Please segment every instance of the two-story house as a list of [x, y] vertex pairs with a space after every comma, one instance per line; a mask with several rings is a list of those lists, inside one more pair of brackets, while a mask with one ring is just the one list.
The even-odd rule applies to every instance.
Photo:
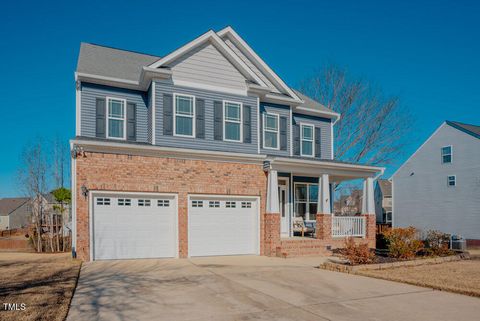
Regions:
[[376, 184], [374, 193], [376, 218], [377, 223], [382, 224], [392, 224], [392, 185], [390, 181], [386, 179], [379, 179]]
[[[384, 169], [365, 165], [345, 163], [334, 160], [334, 146], [333, 127], [340, 115], [288, 86], [252, 49], [232, 28], [228, 27], [218, 32], [209, 31], [178, 49], [162, 57], [85, 43], [81, 44], [76, 74], [76, 137], [72, 140], [73, 248], [79, 258], [86, 260], [159, 257], [180, 257], [241, 254], [271, 255], [304, 254], [311, 250], [341, 246], [346, 235], [353, 235], [374, 246], [375, 214], [373, 196], [374, 178]], [[364, 216], [347, 222], [337, 221], [331, 215], [332, 185], [349, 179], [363, 179], [366, 202], [363, 211]], [[295, 216], [316, 223], [315, 239], [304, 240], [293, 238], [292, 221]]]
[[423, 231], [432, 230], [437, 230], [447, 233], [461, 236], [467, 240], [467, 244], [473, 244], [480, 245], [480, 126], [471, 125], [452, 121], [445, 121], [392, 176], [393, 212], [393, 226], [398, 227], [413, 226]]

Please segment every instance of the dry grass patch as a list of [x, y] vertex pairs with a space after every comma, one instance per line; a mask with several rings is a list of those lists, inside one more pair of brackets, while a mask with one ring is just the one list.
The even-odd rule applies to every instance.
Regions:
[[[81, 261], [71, 259], [69, 253], [53, 254], [18, 253], [0, 253], [0, 320], [8, 321], [45, 320], [65, 320], [70, 302], [77, 280]], [[24, 311], [5, 311], [3, 303], [24, 303], [26, 307]]]
[[474, 296], [480, 297], [480, 260], [467, 260], [465, 261], [448, 262], [444, 263], [423, 265], [408, 267], [402, 267], [379, 270], [359, 270], [357, 274], [416, 285]]

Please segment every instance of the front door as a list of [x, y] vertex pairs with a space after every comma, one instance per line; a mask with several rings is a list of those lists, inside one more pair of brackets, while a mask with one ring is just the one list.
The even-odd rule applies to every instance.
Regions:
[[286, 237], [290, 236], [289, 235], [289, 217], [288, 212], [289, 214], [288, 207], [288, 189], [286, 183], [286, 181], [280, 181], [279, 184], [279, 207], [280, 211], [281, 229], [281, 236]]

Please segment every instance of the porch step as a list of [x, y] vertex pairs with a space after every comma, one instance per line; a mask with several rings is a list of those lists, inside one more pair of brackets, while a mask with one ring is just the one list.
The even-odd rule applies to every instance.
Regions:
[[285, 258], [289, 257], [308, 256], [331, 256], [332, 252], [326, 248], [326, 242], [322, 240], [306, 238], [292, 238], [290, 239], [285, 239], [281, 240], [280, 245], [276, 249], [276, 256]]

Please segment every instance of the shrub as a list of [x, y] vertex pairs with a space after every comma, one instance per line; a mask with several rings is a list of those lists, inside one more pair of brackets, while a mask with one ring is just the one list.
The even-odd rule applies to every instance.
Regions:
[[413, 258], [423, 249], [423, 245], [422, 241], [418, 239], [417, 234], [417, 230], [413, 227], [408, 227], [406, 228], [393, 228], [384, 232], [384, 236], [388, 244], [389, 256], [396, 258], [403, 259], [409, 259]]
[[426, 252], [429, 254], [439, 256], [443, 256], [448, 255], [453, 253], [449, 248], [450, 235], [439, 231], [434, 230], [430, 230], [427, 232], [427, 236], [425, 240], [426, 246]]
[[345, 240], [345, 247], [341, 253], [346, 259], [348, 259], [351, 265], [363, 264], [372, 263], [375, 255], [370, 250], [367, 243], [360, 244], [356, 244], [353, 238], [350, 237]]

